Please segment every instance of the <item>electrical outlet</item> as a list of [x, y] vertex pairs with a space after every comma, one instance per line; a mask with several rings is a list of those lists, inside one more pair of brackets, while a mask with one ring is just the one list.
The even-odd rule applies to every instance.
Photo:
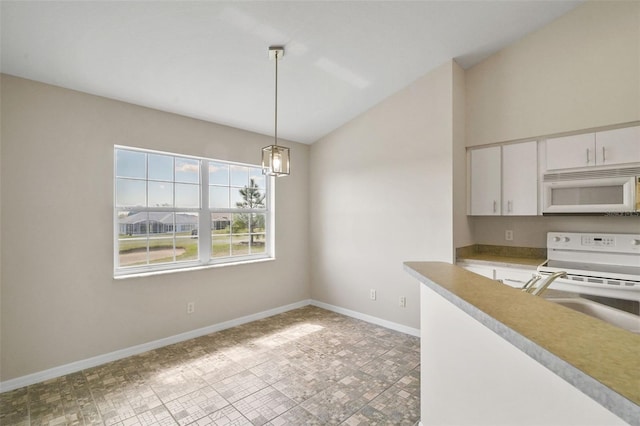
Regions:
[[399, 301], [399, 306], [403, 308], [406, 308], [406, 297], [404, 296], [400, 296]]
[[191, 314], [195, 312], [195, 303], [193, 302], [188, 302], [187, 305], [187, 314]]
[[510, 241], [514, 240], [513, 239], [513, 230], [505, 230], [505, 240]]
[[370, 289], [370, 299], [375, 301], [377, 296], [376, 291], [375, 289]]

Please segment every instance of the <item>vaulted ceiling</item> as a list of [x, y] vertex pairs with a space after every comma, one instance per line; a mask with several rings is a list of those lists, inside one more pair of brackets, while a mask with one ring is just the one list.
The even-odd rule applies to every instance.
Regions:
[[3, 1], [1, 5], [1, 71], [5, 73], [144, 106], [267, 134], [273, 134], [274, 84], [274, 63], [267, 58], [269, 45], [285, 45], [285, 56], [279, 64], [279, 133], [282, 138], [305, 143], [312, 143], [453, 57], [466, 69], [494, 52], [545, 25], [578, 5], [581, 1], [308, 1], [286, 2], [264, 1], [162, 1], [44, 1]]

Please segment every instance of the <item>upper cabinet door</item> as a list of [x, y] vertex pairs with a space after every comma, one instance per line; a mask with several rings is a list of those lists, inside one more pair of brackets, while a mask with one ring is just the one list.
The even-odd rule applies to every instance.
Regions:
[[505, 145], [502, 148], [502, 166], [503, 170], [502, 183], [502, 215], [537, 215], [538, 211], [537, 141], [528, 142]]
[[595, 140], [595, 133], [584, 134], [562, 137], [548, 139], [546, 142], [546, 169], [550, 170], [576, 168], [596, 165]]
[[612, 165], [630, 163], [640, 163], [640, 126], [604, 131], [595, 133], [596, 147], [597, 165]]
[[471, 188], [470, 195], [470, 215], [500, 215], [501, 199], [501, 149], [498, 145], [493, 147], [476, 149], [470, 151], [470, 160], [471, 164], [470, 183]]

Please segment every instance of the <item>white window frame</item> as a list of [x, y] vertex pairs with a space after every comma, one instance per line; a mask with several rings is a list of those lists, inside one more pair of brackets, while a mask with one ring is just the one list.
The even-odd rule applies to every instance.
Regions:
[[[274, 244], [273, 184], [273, 178], [265, 175], [265, 209], [209, 208], [209, 162], [223, 163], [232, 166], [240, 166], [260, 169], [259, 165], [236, 162], [133, 147], [114, 144], [113, 157], [113, 209], [114, 231], [114, 278], [121, 278], [150, 275], [228, 265], [233, 265], [274, 259]], [[200, 181], [199, 186], [200, 204], [199, 208], [163, 207], [135, 207], [135, 210], [150, 212], [170, 212], [174, 214], [188, 212], [198, 213], [198, 260], [119, 267], [119, 246], [120, 226], [118, 213], [131, 208], [117, 206], [117, 173], [116, 150], [125, 150], [150, 154], [157, 154], [200, 161]], [[231, 215], [235, 213], [260, 213], [265, 214], [265, 249], [263, 253], [211, 258], [212, 237], [212, 222], [211, 213], [225, 213]], [[149, 180], [147, 169], [147, 176], [143, 180], [148, 184]]]

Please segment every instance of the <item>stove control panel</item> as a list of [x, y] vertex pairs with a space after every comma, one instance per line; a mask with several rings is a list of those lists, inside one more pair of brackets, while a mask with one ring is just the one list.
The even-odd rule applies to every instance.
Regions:
[[640, 234], [617, 234], [583, 233], [559, 232], [549, 232], [547, 235], [547, 248], [557, 250], [570, 250], [590, 252], [602, 252], [619, 253], [640, 254]]
[[605, 246], [616, 246], [616, 238], [611, 236], [600, 236], [584, 235], [581, 239], [581, 244], [584, 246], [596, 246], [600, 247]]

